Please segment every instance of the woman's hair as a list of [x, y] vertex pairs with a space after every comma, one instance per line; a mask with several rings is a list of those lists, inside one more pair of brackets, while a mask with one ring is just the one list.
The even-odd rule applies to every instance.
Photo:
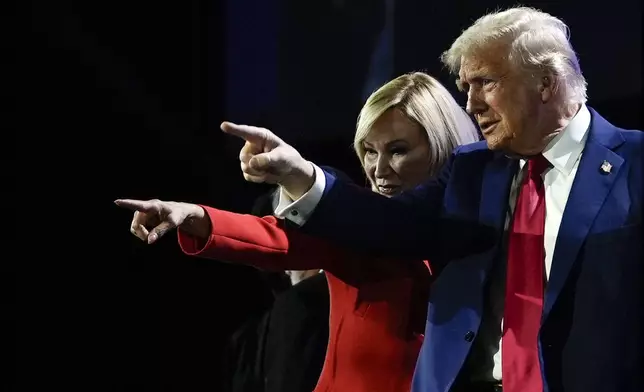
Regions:
[[363, 167], [365, 153], [363, 142], [371, 130], [375, 122], [389, 109], [398, 109], [412, 121], [420, 125], [426, 132], [429, 141], [430, 155], [429, 166], [431, 174], [435, 174], [444, 164], [456, 146], [478, 141], [479, 137], [477, 130], [471, 119], [457, 103], [445, 87], [432, 77], [422, 72], [415, 72], [400, 76], [387, 83], [374, 92], [367, 100], [358, 117], [354, 142], [354, 148]]

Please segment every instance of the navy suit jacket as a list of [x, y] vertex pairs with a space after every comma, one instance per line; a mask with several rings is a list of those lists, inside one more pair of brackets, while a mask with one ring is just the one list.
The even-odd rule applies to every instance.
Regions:
[[[586, 144], [564, 213], [557, 239], [549, 281], [546, 290], [539, 345], [545, 391], [588, 392], [632, 392], [644, 390], [644, 323], [643, 178], [644, 132], [616, 128], [591, 109], [591, 123]], [[518, 162], [488, 149], [485, 141], [457, 148], [439, 177], [391, 200], [345, 183], [325, 172], [327, 183], [323, 198], [303, 228], [307, 232], [362, 251], [393, 254], [415, 260], [430, 259], [439, 276], [432, 289], [424, 345], [421, 351], [414, 377], [413, 392], [447, 392], [461, 371], [479, 328], [486, 292], [484, 288], [493, 262], [505, 259], [503, 234], [511, 182], [518, 168]], [[613, 166], [609, 172], [600, 169], [605, 160]]]

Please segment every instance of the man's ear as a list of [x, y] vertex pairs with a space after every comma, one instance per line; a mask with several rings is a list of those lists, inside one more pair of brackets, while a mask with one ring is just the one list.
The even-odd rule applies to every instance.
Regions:
[[542, 103], [546, 103], [550, 101], [553, 97], [557, 87], [557, 79], [551, 73], [547, 73], [542, 75], [539, 81], [538, 88], [541, 98]]

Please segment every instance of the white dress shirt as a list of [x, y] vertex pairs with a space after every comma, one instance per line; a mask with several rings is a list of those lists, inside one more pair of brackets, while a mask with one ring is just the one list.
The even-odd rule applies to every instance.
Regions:
[[[563, 131], [549, 143], [543, 152], [544, 157], [550, 162], [551, 168], [547, 169], [543, 175], [545, 190], [546, 213], [544, 237], [546, 280], [549, 276], [558, 233], [562, 218], [584, 148], [591, 119], [590, 111], [583, 104], [580, 109]], [[294, 223], [301, 226], [305, 223], [321, 200], [326, 185], [326, 181], [323, 171], [315, 164], [315, 182], [309, 191], [296, 201], [291, 200], [284, 191], [280, 191], [280, 199], [275, 212], [276, 216], [288, 219]], [[513, 180], [509, 197], [509, 207], [506, 220], [506, 231], [509, 226], [524, 173], [525, 160], [520, 160], [521, 169]], [[481, 374], [473, 375], [474, 379], [501, 379], [501, 342], [489, 354], [493, 355], [494, 369], [483, 369]]]

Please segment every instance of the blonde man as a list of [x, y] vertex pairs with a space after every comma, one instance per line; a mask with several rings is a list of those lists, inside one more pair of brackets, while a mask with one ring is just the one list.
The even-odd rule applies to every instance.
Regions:
[[431, 338], [421, 351], [413, 386], [414, 392], [483, 391], [526, 392], [557, 391], [631, 392], [644, 390], [644, 231], [642, 225], [644, 206], [644, 132], [619, 129], [586, 105], [586, 84], [563, 21], [551, 15], [528, 7], [517, 7], [483, 16], [461, 34], [441, 58], [458, 79], [459, 88], [467, 95], [467, 111], [475, 117], [486, 141], [457, 148], [437, 179], [389, 200], [347, 185], [302, 158], [298, 152], [266, 130], [224, 123], [223, 129], [247, 140], [242, 168], [248, 180], [277, 182], [294, 202], [277, 212], [302, 227], [306, 232], [355, 249], [431, 260], [440, 276], [432, 290], [426, 333]]

